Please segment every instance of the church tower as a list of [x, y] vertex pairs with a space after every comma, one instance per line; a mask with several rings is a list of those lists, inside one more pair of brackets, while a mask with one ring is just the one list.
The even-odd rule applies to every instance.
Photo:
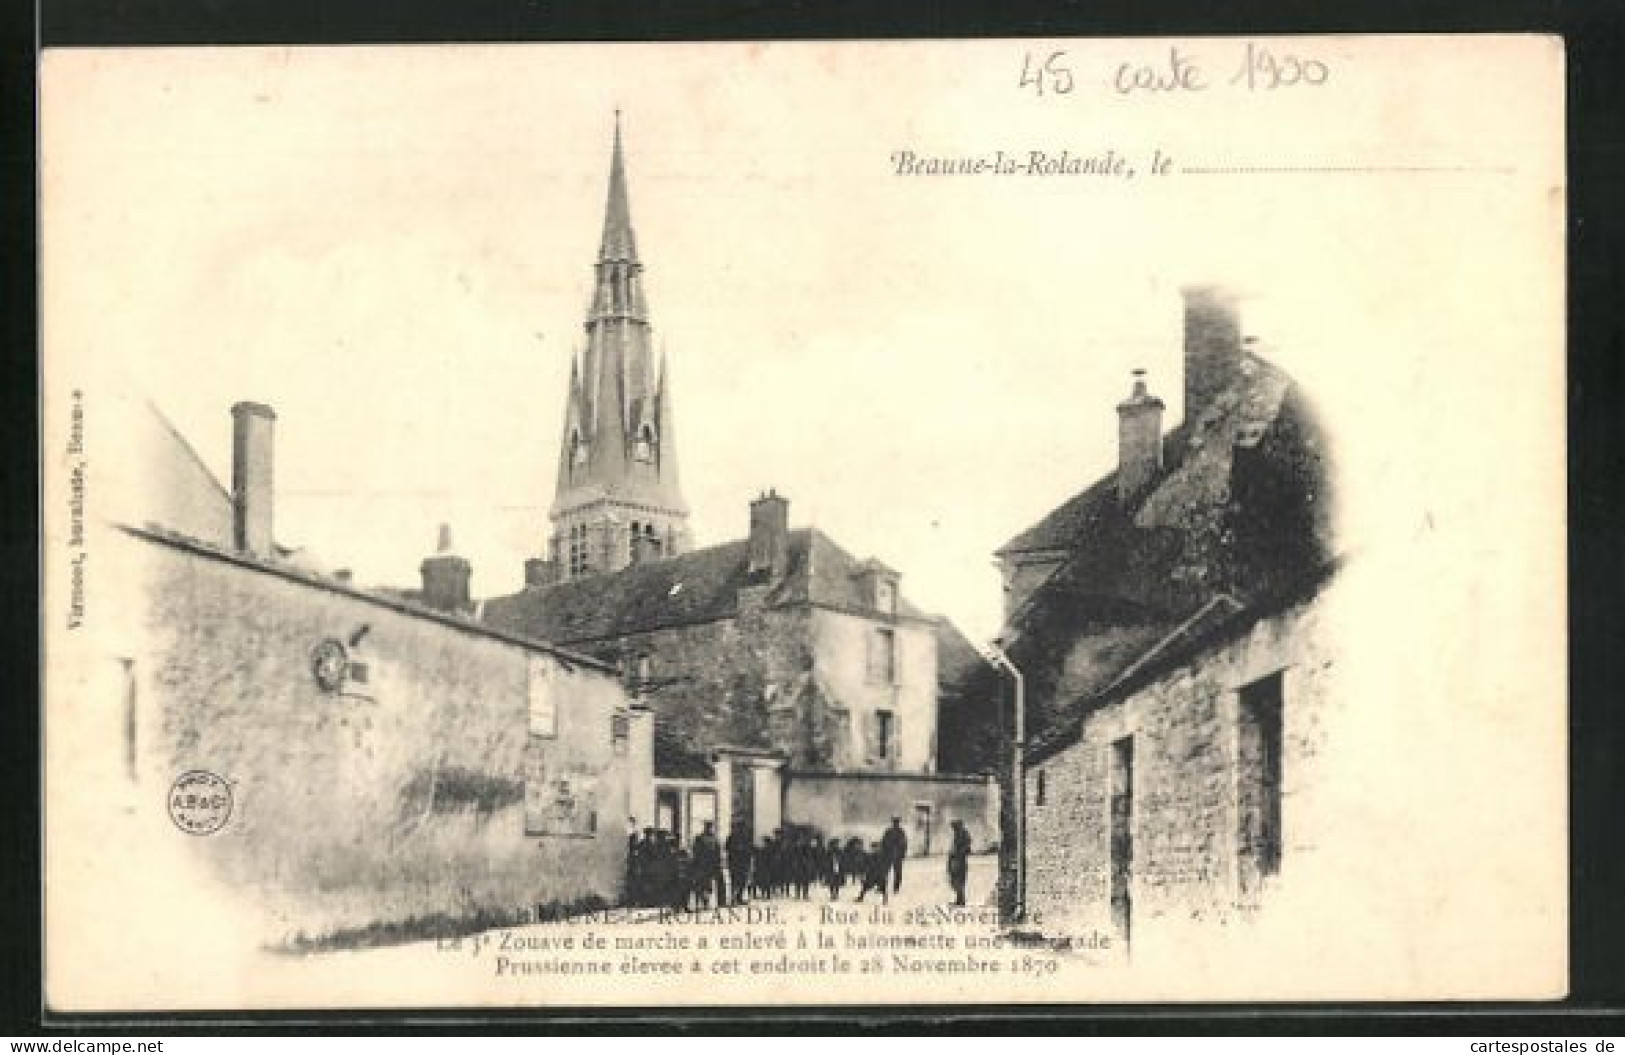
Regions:
[[617, 112], [603, 231], [587, 318], [584, 353], [573, 357], [551, 521], [550, 555], [557, 578], [564, 580], [619, 570], [631, 564], [681, 553], [689, 549], [688, 512], [678, 484], [669, 383], [665, 361], [656, 362], [629, 205], [620, 126]]

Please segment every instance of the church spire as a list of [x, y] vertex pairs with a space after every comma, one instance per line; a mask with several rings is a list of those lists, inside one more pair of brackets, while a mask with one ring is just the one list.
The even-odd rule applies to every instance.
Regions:
[[635, 238], [631, 222], [624, 161], [620, 120], [620, 111], [616, 109], [611, 167], [602, 236], [598, 263], [602, 265], [614, 262], [628, 263], [634, 266], [638, 263]]
[[579, 364], [573, 360], [554, 505], [552, 549], [564, 578], [616, 570], [632, 561], [687, 550], [687, 509], [678, 484], [675, 452], [671, 442], [671, 398], [662, 367], [656, 362], [631, 217], [623, 139], [617, 110], [600, 249], [594, 266], [594, 290], [585, 322], [586, 342]]
[[629, 203], [619, 112], [617, 110], [610, 173], [599, 254], [595, 267], [595, 291], [588, 325], [624, 317], [646, 323], [648, 313], [641, 282], [642, 266], [638, 259]]

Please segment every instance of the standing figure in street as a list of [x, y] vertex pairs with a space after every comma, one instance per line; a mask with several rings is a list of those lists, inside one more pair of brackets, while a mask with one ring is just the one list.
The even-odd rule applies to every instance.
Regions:
[[832, 835], [828, 840], [824, 852], [823, 875], [828, 887], [831, 901], [837, 901], [844, 881], [842, 868], [843, 852], [838, 837]]
[[713, 822], [706, 821], [702, 833], [694, 838], [692, 854], [693, 884], [696, 908], [709, 908], [714, 894], [716, 907], [721, 907], [727, 902], [722, 871], [722, 849], [715, 835]]
[[877, 841], [871, 844], [870, 851], [864, 856], [863, 877], [857, 901], [862, 902], [866, 894], [871, 890], [879, 890], [883, 904], [888, 903], [887, 881], [889, 870], [889, 861], [881, 842]]
[[631, 904], [642, 907], [656, 904], [655, 889], [657, 878], [659, 850], [656, 830], [652, 827], [645, 827], [632, 850], [632, 879], [629, 897]]
[[907, 853], [907, 837], [901, 826], [900, 817], [894, 815], [891, 819], [891, 826], [887, 828], [882, 838], [881, 846], [891, 875], [893, 893], [899, 892], [901, 886], [904, 860]]
[[841, 851], [841, 869], [843, 884], [847, 881], [861, 885], [865, 870], [865, 852], [861, 839], [856, 836], [850, 836]]
[[758, 899], [770, 898], [773, 894], [776, 870], [776, 849], [773, 836], [769, 834], [763, 837], [761, 844], [755, 851], [754, 881], [755, 894]]
[[733, 904], [741, 904], [745, 902], [754, 853], [750, 835], [743, 821], [736, 821], [724, 845], [727, 861], [728, 879], [730, 884]]
[[966, 906], [966, 885], [968, 873], [968, 859], [971, 848], [971, 840], [969, 834], [962, 821], [956, 819], [951, 822], [953, 831], [951, 845], [947, 861], [948, 877], [955, 895], [954, 906]]
[[804, 831], [797, 831], [793, 838], [792, 860], [794, 895], [799, 900], [808, 900], [810, 888], [814, 878], [814, 854], [816, 845]]
[[691, 898], [698, 886], [693, 863], [689, 852], [681, 847], [674, 835], [672, 841], [674, 852], [672, 859], [672, 880], [669, 890], [669, 907], [675, 912], [685, 912], [690, 908]]

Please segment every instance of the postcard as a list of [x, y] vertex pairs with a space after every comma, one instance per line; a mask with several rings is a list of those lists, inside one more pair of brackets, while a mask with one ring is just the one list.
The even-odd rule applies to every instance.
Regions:
[[45, 995], [52, 1012], [391, 1008], [812, 1007], [1188, 1001], [1554, 999], [1567, 993], [1564, 47], [1552, 36], [1475, 36], [48, 49], [41, 62]]

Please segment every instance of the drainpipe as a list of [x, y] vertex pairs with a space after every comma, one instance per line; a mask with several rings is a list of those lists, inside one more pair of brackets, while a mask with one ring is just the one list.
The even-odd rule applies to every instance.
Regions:
[[1011, 766], [1015, 815], [1015, 901], [1012, 922], [1023, 922], [1026, 915], [1026, 833], [1025, 748], [1025, 704], [1023, 675], [996, 642], [988, 642], [982, 650], [983, 658], [992, 666], [1011, 677], [1014, 687], [1014, 733]]

